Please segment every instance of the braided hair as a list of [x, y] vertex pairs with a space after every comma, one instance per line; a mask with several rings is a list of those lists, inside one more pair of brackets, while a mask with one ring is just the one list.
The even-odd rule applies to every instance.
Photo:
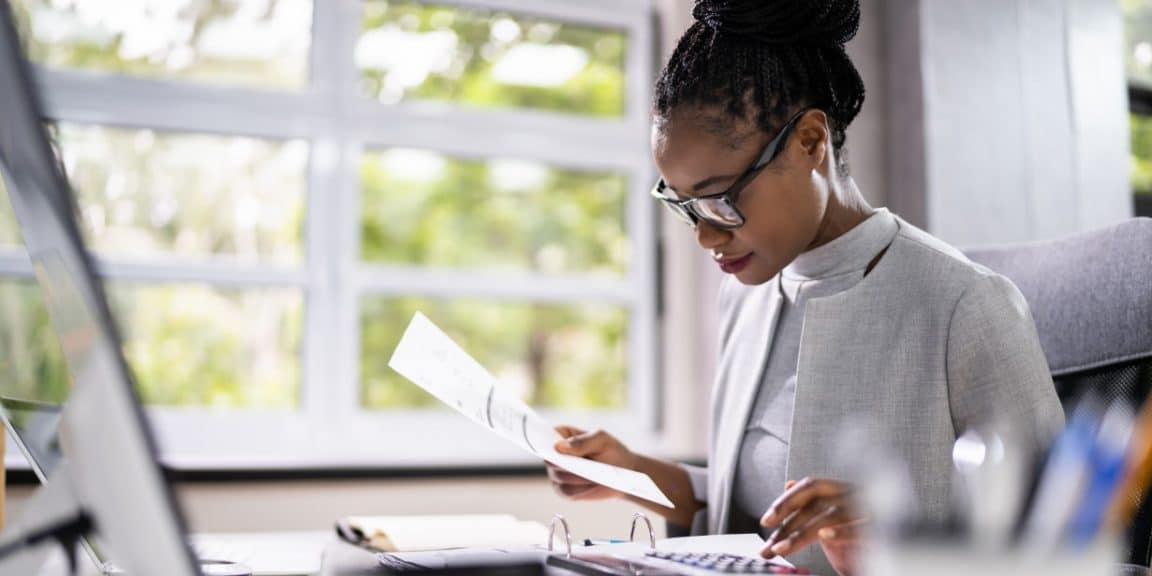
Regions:
[[843, 46], [857, 34], [860, 16], [859, 0], [696, 0], [693, 15], [697, 21], [684, 33], [656, 83], [653, 111], [658, 127], [668, 120], [676, 107], [685, 104], [718, 109], [727, 116], [719, 129], [730, 133], [732, 119], [749, 119], [763, 131], [774, 135], [793, 114], [806, 107], [815, 107], [826, 112], [841, 174], [847, 174], [847, 164], [842, 149], [845, 143], [845, 130], [862, 108], [865, 89], [861, 78]]

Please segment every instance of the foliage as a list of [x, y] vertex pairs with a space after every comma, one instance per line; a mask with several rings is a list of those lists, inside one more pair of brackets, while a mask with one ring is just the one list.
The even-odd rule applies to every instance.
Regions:
[[361, 360], [363, 406], [371, 408], [431, 405], [436, 401], [387, 367], [387, 361], [413, 314], [422, 311], [496, 376], [501, 383], [535, 405], [575, 408], [619, 408], [626, 403], [624, 380], [627, 312], [614, 306], [565, 306], [538, 304], [506, 303], [460, 299], [449, 301], [421, 298], [367, 298], [362, 301], [361, 332], [363, 342]]
[[0, 166], [0, 250], [4, 247], [18, 246], [22, 246], [23, 244], [7, 194], [5, 177]]
[[1125, 64], [1127, 75], [1130, 81], [1152, 87], [1152, 3], [1148, 0], [1122, 0], [1122, 8], [1124, 13], [1125, 43]]
[[[1130, 82], [1152, 88], [1152, 3], [1148, 0], [1123, 0], [1121, 5], [1125, 16], [1125, 63], [1128, 77]], [[1152, 194], [1152, 118], [1133, 114], [1130, 117], [1132, 180], [1133, 188], [1137, 194]]]
[[302, 302], [299, 294], [290, 290], [226, 290], [195, 286], [141, 286], [114, 284], [111, 296], [117, 317], [124, 320], [125, 352], [137, 378], [142, 397], [151, 404], [178, 406], [206, 406], [222, 408], [286, 409], [299, 404], [301, 317]]
[[[523, 107], [607, 117], [621, 117], [625, 111], [624, 67], [627, 37], [623, 32], [546, 20], [527, 16], [473, 9], [464, 10], [454, 7], [410, 1], [365, 0], [362, 4], [362, 43], [365, 33], [386, 29], [395, 34], [422, 35], [449, 32], [445, 62], [429, 62], [427, 68], [401, 72], [383, 67], [360, 66], [362, 88], [367, 95], [386, 101], [396, 99], [443, 100], [483, 107]], [[493, 77], [494, 64], [515, 49], [537, 45], [565, 46], [577, 49], [587, 58], [585, 65], [559, 86], [537, 86], [496, 81]], [[389, 74], [418, 75], [414, 80], [389, 78]], [[398, 86], [406, 87], [402, 94], [391, 94]], [[424, 52], [436, 49], [426, 45]]]
[[31, 280], [0, 279], [0, 315], [3, 325], [0, 335], [0, 395], [10, 398], [56, 403], [61, 403], [66, 399], [70, 386], [59, 342], [52, 328], [48, 314], [37, 285]]
[[194, 258], [212, 257], [248, 261], [292, 263], [301, 260], [308, 148], [302, 141], [274, 142], [242, 137], [166, 133], [64, 124], [59, 127], [58, 139], [68, 176], [79, 197], [88, 236], [95, 251], [125, 257], [180, 256]]
[[26, 52], [37, 62], [56, 67], [272, 88], [301, 88], [308, 80], [308, 54], [311, 38], [311, 1], [302, 0], [110, 0], [102, 2], [84, 2], [73, 0], [13, 0]]
[[1132, 186], [1137, 194], [1152, 194], [1152, 117], [1131, 114], [1130, 119], [1132, 174]]
[[[499, 163], [456, 159], [447, 160], [433, 153], [394, 150], [367, 156], [361, 164], [363, 259], [371, 261], [457, 267], [492, 267], [552, 273], [598, 273], [619, 276], [627, 272], [627, 237], [623, 228], [627, 182], [620, 173], [596, 173], [557, 169], [534, 163], [516, 162]], [[421, 164], [420, 158], [433, 162], [428, 170], [413, 174], [412, 166]]]

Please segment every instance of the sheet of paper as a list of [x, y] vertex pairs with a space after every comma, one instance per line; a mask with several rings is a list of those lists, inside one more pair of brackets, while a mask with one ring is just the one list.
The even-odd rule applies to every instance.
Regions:
[[552, 447], [560, 438], [554, 427], [518, 398], [502, 390], [493, 376], [421, 313], [416, 313], [389, 362], [389, 367], [480, 425], [490, 429], [524, 450], [580, 476], [616, 490], [669, 507], [675, 507], [646, 474], [582, 458], [559, 454]]

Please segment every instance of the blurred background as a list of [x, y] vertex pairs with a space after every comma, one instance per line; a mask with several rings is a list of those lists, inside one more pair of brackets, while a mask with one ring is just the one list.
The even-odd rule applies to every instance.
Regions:
[[[541, 521], [562, 510], [590, 533], [617, 534], [632, 506], [620, 502], [570, 504], [551, 494], [540, 465], [450, 411], [386, 366], [413, 312], [422, 310], [500, 379], [555, 422], [606, 428], [638, 450], [696, 462], [705, 459], [707, 405], [715, 352], [714, 294], [720, 275], [683, 225], [666, 217], [646, 194], [656, 176], [648, 149], [650, 84], [682, 30], [691, 23], [689, 0], [13, 0], [23, 44], [35, 62], [53, 137], [79, 201], [83, 229], [105, 277], [133, 370], [195, 531], [323, 529], [345, 514], [506, 512]], [[869, 200], [962, 247], [1059, 237], [1152, 212], [1152, 0], [862, 0], [862, 28], [848, 48], [869, 90], [864, 110], [848, 133], [851, 172]], [[0, 362], [14, 378], [0, 383], [4, 395], [61, 400], [68, 391], [68, 379], [6, 198], [0, 202]], [[9, 507], [15, 513], [35, 482], [17, 451], [8, 446]]]

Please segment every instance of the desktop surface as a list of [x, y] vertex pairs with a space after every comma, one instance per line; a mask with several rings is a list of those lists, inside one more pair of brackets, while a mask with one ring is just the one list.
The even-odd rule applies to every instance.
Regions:
[[489, 566], [482, 568], [470, 567], [463, 565], [450, 565], [435, 571], [406, 571], [391, 569], [384, 566], [374, 552], [342, 541], [335, 541], [325, 548], [321, 576], [383, 576], [395, 574], [432, 574], [450, 576], [460, 575], [497, 576], [573, 576], [575, 572], [552, 566], [545, 566], [546, 552], [542, 550], [529, 552], [524, 555], [509, 558], [508, 562], [501, 566]]

